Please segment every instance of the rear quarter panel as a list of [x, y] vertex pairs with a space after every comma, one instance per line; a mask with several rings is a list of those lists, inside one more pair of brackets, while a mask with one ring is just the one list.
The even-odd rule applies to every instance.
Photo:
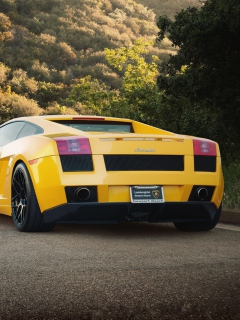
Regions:
[[[0, 212], [4, 214], [11, 215], [11, 183], [13, 171], [19, 162], [23, 162], [26, 166], [30, 175], [40, 207], [41, 211], [47, 208], [66, 202], [65, 194], [63, 188], [59, 186], [61, 185], [59, 174], [59, 161], [56, 154], [58, 154], [55, 142], [51, 139], [40, 135], [38, 136], [33, 136], [22, 138], [2, 147], [0, 170]], [[30, 165], [29, 160], [39, 159], [36, 163]], [[54, 188], [54, 194], [52, 191]]]

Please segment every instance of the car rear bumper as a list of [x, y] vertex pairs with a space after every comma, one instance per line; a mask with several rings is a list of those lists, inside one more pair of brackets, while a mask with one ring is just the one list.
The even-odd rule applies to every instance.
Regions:
[[43, 219], [44, 223], [60, 222], [85, 223], [117, 223], [123, 221], [137, 221], [160, 222], [210, 221], [214, 220], [217, 210], [217, 208], [214, 203], [210, 202], [190, 201], [192, 202], [176, 202], [154, 203], [133, 203], [125, 202], [99, 203], [68, 203], [50, 209], [43, 212]]

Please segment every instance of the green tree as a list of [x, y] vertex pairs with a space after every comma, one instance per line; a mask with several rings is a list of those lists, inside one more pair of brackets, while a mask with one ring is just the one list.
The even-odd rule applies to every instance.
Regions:
[[10, 68], [6, 67], [3, 63], [0, 63], [0, 87], [4, 86], [6, 82], [8, 77], [8, 73], [10, 72]]
[[105, 113], [109, 113], [111, 103], [118, 100], [118, 96], [119, 94], [117, 90], [110, 90], [104, 83], [100, 83], [97, 79], [91, 79], [91, 76], [86, 76], [85, 78], [81, 78], [76, 85], [74, 85], [72, 89], [67, 102], [73, 105], [80, 102], [87, 110], [91, 110], [94, 114], [99, 115]]
[[29, 78], [26, 71], [25, 71], [21, 69], [18, 69], [12, 72], [12, 76], [13, 76], [10, 82], [9, 82], [13, 91], [19, 94], [23, 94], [26, 96], [30, 96], [30, 97], [34, 96], [34, 95], [38, 89], [37, 82], [34, 78]]
[[153, 41], [140, 38], [135, 41], [134, 45], [127, 47], [123, 47], [116, 49], [105, 49], [106, 58], [111, 65], [123, 72], [123, 86], [121, 91], [121, 95], [127, 107], [126, 108], [128, 117], [154, 125], [161, 126], [162, 124], [160, 113], [161, 107], [161, 95], [156, 84], [156, 79], [158, 72], [157, 62], [158, 58], [156, 56], [152, 55], [150, 62], [146, 61], [146, 58], [149, 52], [149, 47], [153, 45]]
[[149, 51], [148, 48], [153, 42], [140, 39], [135, 42], [133, 46], [127, 47], [123, 47], [116, 49], [105, 49], [106, 58], [110, 65], [122, 72], [123, 76], [123, 84], [121, 90], [114, 90], [104, 83], [100, 83], [97, 79], [93, 79], [89, 76], [79, 79], [78, 84], [73, 86], [72, 90], [69, 96], [68, 102], [72, 105], [76, 103], [80, 103], [88, 110], [95, 114], [113, 116], [133, 118], [151, 124], [159, 125], [161, 122], [160, 112], [161, 106], [161, 95], [156, 84], [156, 76], [158, 72], [155, 56], [150, 63], [146, 61], [146, 57]]
[[75, 115], [73, 114], [77, 115], [78, 114], [74, 109], [66, 107], [67, 106], [62, 106], [56, 103], [49, 106], [44, 110], [43, 110], [41, 114], [44, 115], [48, 114], [53, 115], [60, 115], [58, 114], [65, 115], [70, 115], [68, 114]]
[[123, 89], [125, 93], [129, 93], [137, 88], [140, 88], [144, 85], [155, 84], [155, 78], [158, 72], [157, 67], [156, 61], [158, 60], [157, 56], [152, 56], [152, 62], [148, 63], [146, 60], [146, 56], [149, 52], [149, 48], [154, 42], [150, 40], [146, 41], [142, 37], [134, 42], [134, 45], [127, 47], [121, 47], [117, 49], [105, 49], [105, 54], [109, 64], [116, 68], [120, 71], [124, 71], [123, 80]]
[[194, 134], [199, 131], [204, 136], [217, 140], [221, 145], [222, 151], [229, 156], [239, 155], [240, 128], [239, 124], [240, 112], [240, 29], [240, 2], [236, 0], [209, 0], [199, 8], [189, 8], [178, 13], [173, 21], [164, 16], [160, 16], [157, 24], [160, 30], [158, 34], [158, 41], [162, 41], [166, 35], [179, 50], [176, 55], [172, 55], [166, 63], [162, 63], [160, 67], [160, 74], [157, 81], [159, 88], [165, 92], [164, 101], [177, 100], [176, 117], [181, 118], [185, 108], [182, 102], [186, 100], [190, 102], [186, 108], [189, 112], [185, 113], [185, 122], [190, 124], [183, 129], [187, 133]]
[[16, 117], [38, 115], [41, 113], [41, 107], [40, 109], [37, 103], [37, 102], [31, 99], [27, 99], [27, 98], [21, 95], [15, 94], [17, 93], [11, 93], [9, 89], [7, 92], [4, 92], [0, 91], [0, 122], [2, 123]]
[[45, 109], [50, 105], [51, 105], [59, 101], [59, 102], [67, 98], [67, 96], [69, 92], [66, 86], [61, 83], [60, 84], [56, 84], [49, 82], [38, 82], [38, 90], [36, 94], [36, 99], [41, 107]]
[[7, 40], [5, 39], [11, 38], [11, 34], [9, 30], [10, 30], [11, 24], [9, 17], [5, 15], [6, 14], [0, 12], [0, 41]]

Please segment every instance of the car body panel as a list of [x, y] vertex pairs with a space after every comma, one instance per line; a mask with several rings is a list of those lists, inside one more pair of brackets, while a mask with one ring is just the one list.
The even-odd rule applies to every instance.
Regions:
[[[216, 170], [213, 172], [195, 171], [194, 166], [193, 136], [180, 135], [127, 119], [80, 116], [36, 116], [17, 119], [33, 123], [44, 129], [44, 133], [24, 137], [0, 147], [0, 212], [11, 216], [11, 181], [14, 169], [19, 162], [23, 162], [26, 166], [32, 181], [40, 209], [45, 216], [60, 207], [65, 206], [65, 210], [71, 207], [67, 198], [65, 187], [82, 187], [96, 187], [97, 193], [97, 200], [91, 207], [97, 209], [98, 204], [105, 208], [115, 208], [121, 204], [130, 211], [135, 206], [131, 205], [130, 186], [159, 186], [163, 188], [165, 204], [170, 203], [188, 203], [194, 186], [214, 187], [214, 191], [209, 202], [211, 207], [220, 208], [223, 194], [223, 179], [219, 147], [216, 142]], [[64, 172], [60, 160], [57, 144], [54, 138], [74, 136], [85, 137], [89, 139], [93, 167], [92, 171]], [[135, 170], [107, 170], [104, 156], [121, 156], [134, 156], [137, 160], [141, 156], [151, 157], [156, 156], [183, 156], [183, 170]], [[66, 120], [79, 119], [83, 121], [118, 121], [132, 124], [134, 133], [104, 132], [85, 132], [54, 122], [62, 119]], [[91, 203], [82, 203], [77, 207], [90, 211]], [[202, 202], [199, 206], [204, 207]], [[164, 205], [158, 206], [163, 209]]]

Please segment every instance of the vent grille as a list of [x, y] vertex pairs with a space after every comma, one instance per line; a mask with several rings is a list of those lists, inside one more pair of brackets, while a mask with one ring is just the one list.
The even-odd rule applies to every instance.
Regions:
[[201, 156], [197, 155], [199, 156], [194, 156], [194, 169], [195, 171], [204, 172], [216, 172], [216, 157], [214, 156]]
[[184, 171], [184, 157], [180, 155], [150, 155], [152, 156], [146, 155], [104, 155], [105, 166], [107, 171]]
[[90, 155], [61, 155], [60, 158], [63, 172], [69, 172], [88, 171], [93, 171], [93, 167], [92, 156]]

